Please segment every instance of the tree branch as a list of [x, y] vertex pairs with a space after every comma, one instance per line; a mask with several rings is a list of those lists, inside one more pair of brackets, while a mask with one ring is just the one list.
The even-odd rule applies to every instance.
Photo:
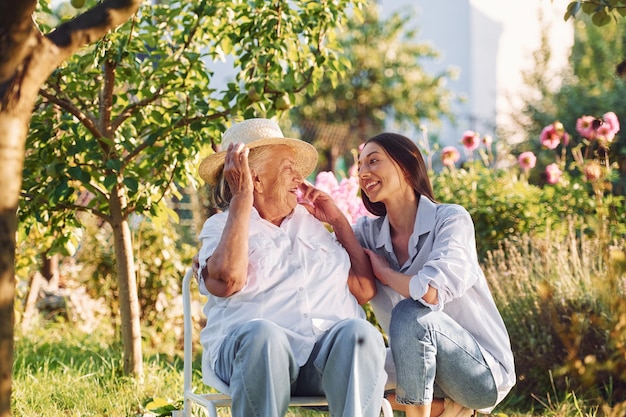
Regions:
[[94, 120], [93, 120], [76, 106], [70, 100], [53, 95], [42, 89], [40, 89], [40, 95], [42, 96], [49, 102], [56, 105], [62, 109], [75, 116], [89, 131], [94, 137], [98, 138], [102, 136], [102, 134], [98, 128]]
[[120, 125], [127, 119], [131, 116], [139, 109], [153, 102], [157, 99], [161, 97], [163, 90], [163, 85], [160, 85], [156, 92], [149, 97], [129, 105], [113, 120], [111, 124], [111, 129], [114, 133]]
[[61, 25], [45, 37], [59, 48], [59, 62], [63, 61], [83, 45], [90, 44], [101, 38], [110, 30], [126, 22], [130, 16], [136, 12], [143, 2], [143, 0], [104, 0], [103, 2], [90, 9], [84, 13]]
[[[191, 119], [184, 118], [173, 124], [166, 130], [161, 134], [161, 137], [165, 137], [169, 133], [179, 128], [187, 126], [194, 122], [205, 121], [213, 120], [218, 118], [222, 118], [230, 114], [230, 110], [219, 112], [220, 113], [215, 113], [209, 116], [205, 116], [190, 118]], [[150, 141], [146, 139], [138, 146], [131, 152], [127, 154], [124, 158], [123, 165], [124, 167], [138, 155], [146, 148], [153, 145]]]

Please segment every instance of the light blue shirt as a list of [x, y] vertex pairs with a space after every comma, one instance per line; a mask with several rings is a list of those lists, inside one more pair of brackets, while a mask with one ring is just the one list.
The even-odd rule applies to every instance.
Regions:
[[[465, 208], [455, 204], [436, 204], [425, 197], [420, 199], [413, 232], [409, 240], [409, 258], [404, 264], [400, 265], [393, 250], [388, 216], [375, 218], [361, 217], [355, 226], [355, 233], [361, 245], [386, 258], [392, 269], [411, 276], [409, 287], [411, 297], [436, 311], [443, 311], [473, 335], [492, 371], [498, 390], [498, 402], [503, 399], [515, 383], [514, 359], [507, 330], [493, 299], [483, 272], [478, 262], [473, 221]], [[370, 302], [380, 326], [388, 333], [392, 309], [404, 296], [377, 281], [377, 294]], [[432, 305], [425, 302], [422, 298], [429, 284], [438, 290], [438, 304]]]

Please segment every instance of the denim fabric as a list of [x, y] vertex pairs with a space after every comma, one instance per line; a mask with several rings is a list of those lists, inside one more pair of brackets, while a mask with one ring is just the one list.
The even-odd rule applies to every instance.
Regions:
[[396, 401], [402, 404], [411, 404], [422, 405], [431, 403], [434, 398], [447, 397], [471, 409], [482, 409], [495, 405], [497, 400], [497, 390], [492, 373], [477, 343], [471, 334], [442, 311], [434, 311], [413, 299], [405, 299], [397, 304], [392, 313], [390, 329], [390, 345], [397, 374]]
[[325, 395], [328, 401], [331, 416], [354, 417], [379, 417], [386, 375], [384, 371], [385, 347], [380, 332], [364, 319], [346, 319], [335, 324], [319, 338], [305, 366], [298, 367], [284, 331], [272, 322], [265, 320], [254, 320], [240, 326], [227, 337], [220, 348], [215, 367], [216, 374], [231, 387], [232, 417], [283, 417], [286, 413], [291, 395], [300, 396]]

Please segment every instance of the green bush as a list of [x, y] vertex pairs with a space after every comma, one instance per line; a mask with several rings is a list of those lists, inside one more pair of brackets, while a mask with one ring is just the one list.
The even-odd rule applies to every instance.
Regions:
[[626, 269], [623, 264], [626, 254], [624, 244], [608, 247], [605, 241], [578, 232], [569, 224], [553, 235], [550, 229], [545, 237], [512, 236], [502, 241], [499, 248], [489, 252], [483, 268], [510, 335], [519, 380], [510, 395], [528, 404], [532, 396], [544, 396], [554, 389], [573, 392], [593, 402], [596, 406], [617, 407], [626, 411], [626, 403], [620, 403], [626, 396], [626, 303]]
[[[191, 260], [198, 250], [190, 244], [185, 243], [172, 222], [160, 222], [137, 216], [132, 222], [132, 228], [138, 289], [144, 340], [156, 346], [162, 344], [165, 338], [180, 340], [182, 336], [182, 309], [180, 295], [180, 286], [184, 272], [191, 264]], [[114, 317], [114, 323], [119, 324], [117, 286], [115, 263], [115, 253], [112, 241], [113, 237], [108, 224], [99, 225], [95, 224], [88, 227], [76, 257], [76, 264], [80, 266], [73, 271], [73, 279], [82, 282], [92, 297], [106, 299]]]

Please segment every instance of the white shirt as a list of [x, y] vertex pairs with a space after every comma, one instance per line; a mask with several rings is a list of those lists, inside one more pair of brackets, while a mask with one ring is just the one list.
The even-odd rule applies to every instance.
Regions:
[[[200, 335], [205, 357], [202, 364], [213, 366], [222, 341], [236, 327], [251, 320], [262, 318], [272, 321], [284, 329], [297, 362], [301, 366], [305, 364], [318, 337], [335, 323], [348, 318], [365, 318], [364, 311], [350, 292], [347, 283], [350, 266], [350, 260], [346, 251], [331, 233], [303, 207], [298, 205], [279, 227], [261, 218], [253, 207], [249, 226], [248, 281], [242, 289], [229, 297], [216, 297], [207, 292], [204, 280], [200, 280], [200, 292], [208, 297], [204, 310], [208, 322]], [[213, 254], [220, 240], [228, 215], [226, 211], [214, 215], [207, 219], [199, 236], [202, 245], [199, 253], [200, 271], [204, 268], [207, 258]]]
[[[392, 269], [412, 276], [409, 284], [411, 297], [436, 311], [441, 309], [475, 337], [492, 372], [498, 391], [498, 404], [515, 384], [514, 360], [507, 330], [496, 306], [477, 258], [474, 224], [467, 210], [457, 204], [436, 204], [425, 197], [420, 199], [413, 232], [409, 240], [409, 258], [403, 265], [399, 265], [392, 246], [389, 222], [387, 216], [377, 218], [361, 217], [355, 226], [355, 233], [361, 245], [374, 251], [387, 259]], [[405, 297], [377, 281], [377, 293], [371, 302], [376, 317], [383, 330], [388, 333], [392, 308]], [[425, 302], [422, 298], [429, 284], [438, 290], [438, 304], [432, 305]]]

